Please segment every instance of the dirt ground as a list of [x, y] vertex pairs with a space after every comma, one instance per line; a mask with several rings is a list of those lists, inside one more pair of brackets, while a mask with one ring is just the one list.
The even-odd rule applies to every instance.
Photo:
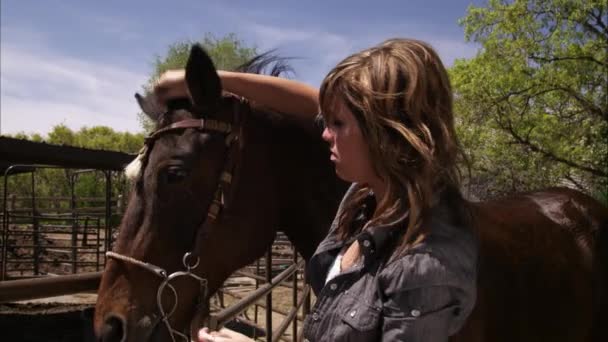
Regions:
[[[96, 293], [79, 293], [77, 294], [11, 303], [0, 303], [0, 341], [23, 342], [38, 341], [53, 342], [83, 342], [94, 341], [92, 326], [92, 320], [96, 298]], [[64, 274], [71, 273], [71, 269], [65, 264], [70, 262], [70, 256], [66, 254], [50, 254], [43, 251], [40, 258], [47, 262], [40, 267], [43, 273]], [[292, 288], [279, 286], [273, 290], [273, 309], [286, 313], [293, 307]], [[240, 317], [252, 322], [256, 322], [259, 327], [265, 328], [266, 322], [265, 297], [258, 301], [257, 320], [254, 306], [247, 309]], [[255, 289], [253, 280], [245, 281], [240, 281], [232, 279], [227, 286], [229, 291], [239, 297], [243, 297]], [[59, 237], [62, 236], [49, 231], [41, 236], [42, 245], [51, 248], [67, 248], [72, 242]], [[273, 248], [273, 257], [289, 259], [292, 252], [290, 247], [283, 245]], [[18, 247], [8, 251], [11, 258], [31, 258], [32, 250]], [[11, 265], [10, 274], [17, 276], [30, 275], [20, 269], [32, 266], [18, 263]], [[272, 318], [272, 326], [274, 331], [281, 323], [286, 316], [273, 311]], [[31, 237], [27, 236], [11, 242], [16, 246], [32, 244]], [[77, 256], [79, 261], [91, 262], [95, 260], [95, 255], [90, 253]], [[224, 294], [224, 308], [232, 304], [238, 299]], [[212, 312], [222, 309], [219, 300], [212, 298]], [[292, 329], [291, 324], [284, 333], [287, 341], [292, 339]], [[77, 272], [96, 271], [89, 266], [80, 267]], [[301, 328], [302, 317], [300, 309], [298, 329]], [[78, 235], [78, 241], [82, 241], [82, 235]], [[264, 342], [264, 336], [257, 339]], [[100, 237], [103, 241], [103, 231]], [[303, 285], [300, 279], [299, 286]]]
[[95, 341], [93, 334], [92, 323], [93, 306], [80, 304], [52, 303], [31, 303], [27, 304], [0, 304], [0, 334], [2, 341], [29, 342], [39, 341], [52, 342], [91, 342]]
[[[279, 287], [272, 291], [272, 305], [273, 309], [286, 313], [290, 311], [293, 306], [292, 290], [291, 288], [279, 286]], [[257, 325], [264, 328], [266, 324], [266, 309], [263, 307], [266, 303], [266, 297], [264, 297], [256, 303], [260, 304], [257, 311], [257, 319], [256, 321], [255, 306], [251, 306], [239, 316], [253, 322], [257, 322]], [[287, 316], [277, 312], [272, 312], [272, 329], [276, 330]], [[224, 295], [224, 304], [227, 307], [235, 303], [238, 299], [235, 298], [228, 295]], [[292, 339], [292, 324], [290, 324], [284, 334], [285, 340], [290, 342]], [[232, 288], [230, 292], [235, 292], [245, 296], [254, 288], [244, 288], [240, 290]], [[298, 331], [301, 329], [303, 321], [302, 308], [298, 313]], [[301, 299], [302, 291], [299, 291], [298, 296], [298, 302]], [[262, 336], [256, 340], [262, 341], [266, 340]], [[302, 281], [299, 281], [299, 286], [302, 286]], [[314, 302], [314, 296], [311, 301]]]
[[[0, 340], [15, 342], [83, 342], [93, 342], [92, 319], [97, 295], [93, 293], [79, 293], [74, 295], [53, 297], [43, 299], [0, 304]], [[277, 287], [272, 294], [273, 308], [287, 313], [292, 307], [292, 289], [287, 287]], [[258, 306], [257, 319], [258, 326], [264, 328], [266, 323], [266, 309]], [[242, 296], [246, 295], [255, 288], [251, 286], [243, 286], [239, 288], [231, 286], [230, 291]], [[278, 327], [286, 316], [273, 311], [272, 318], [273, 331]], [[255, 309], [252, 305], [240, 317], [255, 323]], [[237, 299], [224, 294], [224, 306], [231, 306]], [[284, 335], [286, 341], [292, 341], [292, 327], [290, 323]], [[215, 296], [212, 300], [213, 312], [220, 310], [219, 300]], [[298, 330], [302, 327], [301, 309], [299, 314]], [[265, 306], [265, 296], [258, 303]], [[265, 337], [257, 337], [257, 341], [265, 341]]]

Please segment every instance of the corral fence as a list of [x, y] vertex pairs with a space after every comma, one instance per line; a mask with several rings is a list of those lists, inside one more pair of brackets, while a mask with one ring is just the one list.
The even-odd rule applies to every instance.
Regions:
[[[287, 242], [284, 234], [278, 234], [274, 244], [270, 247], [265, 256], [254, 263], [236, 272], [208, 303], [211, 311], [207, 324], [213, 330], [237, 322], [250, 328], [250, 336], [267, 341], [301, 341], [302, 329], [298, 329], [299, 324], [310, 311], [311, 299], [310, 287], [303, 282], [303, 272], [304, 262]], [[96, 291], [103, 272], [87, 272], [71, 275], [51, 276], [5, 281], [0, 282], [0, 303], [9, 302]], [[273, 305], [273, 291], [280, 288], [289, 289], [291, 297], [291, 306], [290, 310], [278, 309]], [[250, 278], [255, 284], [246, 295], [240, 295], [235, 292], [234, 279]], [[282, 316], [280, 323], [273, 329], [273, 314]], [[283, 250], [278, 255], [283, 256], [287, 250], [292, 250], [291, 259], [277, 256], [277, 250]], [[225, 296], [235, 299], [229, 306], [224, 304]], [[260, 312], [264, 311], [264, 326], [259, 320]], [[291, 325], [291, 338], [283, 336]], [[247, 315], [247, 311], [253, 311], [253, 319]]]
[[[124, 181], [118, 171], [87, 169], [71, 169], [41, 165], [12, 165], [4, 171], [0, 199], [1, 210], [0, 255], [0, 303], [21, 301], [87, 292], [95, 292], [98, 288], [106, 259], [105, 252], [111, 249], [123, 208], [123, 196], [112, 192], [112, 183]], [[293, 341], [301, 339], [301, 331], [298, 327], [310, 310], [311, 300], [310, 287], [304, 284], [304, 263], [283, 233], [279, 233], [264, 257], [236, 272], [231, 277], [209, 302], [210, 312], [207, 325], [214, 329], [237, 322], [248, 329], [250, 336], [267, 341]], [[49, 169], [58, 169], [65, 173], [69, 188], [69, 196], [41, 196], [37, 194], [37, 173]], [[104, 197], [89, 197], [77, 195], [78, 178], [86, 174], [94, 174], [103, 181]], [[28, 194], [13, 192], [9, 185], [9, 178], [16, 176], [29, 178]], [[273, 304], [273, 291], [282, 302], [283, 308]], [[287, 307], [284, 302], [286, 292], [291, 297]], [[291, 333], [286, 333], [291, 325]]]
[[[120, 171], [89, 169], [73, 169], [57, 166], [16, 164], [8, 166], [3, 173], [1, 199], [0, 265], [0, 303], [4, 303], [97, 291], [105, 262], [105, 252], [111, 249], [118, 223], [122, 215], [124, 195], [112, 193], [113, 185], [124, 180]], [[279, 233], [264, 257], [236, 272], [231, 277], [209, 302], [210, 315], [206, 324], [215, 329], [236, 322], [247, 327], [253, 337], [267, 341], [288, 341], [299, 340], [298, 325], [309, 312], [311, 303], [310, 287], [304, 284], [304, 264], [283, 233]], [[37, 196], [37, 173], [54, 168], [65, 173], [69, 188], [69, 196]], [[92, 197], [80, 196], [76, 190], [80, 176], [94, 173], [102, 182], [104, 196]], [[29, 191], [18, 193], [9, 188], [9, 178], [18, 177], [29, 177]], [[283, 308], [273, 304], [273, 292], [277, 293], [277, 301], [282, 300]], [[289, 305], [285, 306], [285, 292], [291, 297]], [[291, 326], [291, 338], [286, 337], [286, 331]]]
[[[0, 200], [2, 229], [0, 237], [0, 280], [25, 278], [48, 275], [74, 274], [81, 272], [100, 271], [105, 263], [105, 252], [111, 249], [112, 242], [117, 223], [121, 215], [122, 197], [112, 197], [112, 182], [121, 179], [110, 171], [88, 170], [74, 170], [51, 166], [29, 165], [12, 165], [5, 170], [3, 177], [3, 189]], [[39, 196], [37, 190], [37, 172], [51, 169], [65, 171], [69, 190], [69, 196]], [[104, 180], [105, 197], [85, 197], [76, 195], [75, 187], [78, 183], [78, 178], [85, 174], [92, 174]], [[13, 193], [8, 179], [19, 176], [24, 181], [24, 176], [28, 177], [30, 183], [27, 195]]]

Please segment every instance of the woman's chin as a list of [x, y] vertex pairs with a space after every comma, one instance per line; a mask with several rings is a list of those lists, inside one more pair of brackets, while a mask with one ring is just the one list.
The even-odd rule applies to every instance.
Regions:
[[342, 180], [350, 183], [354, 182], [354, 180], [346, 174], [345, 174], [339, 170], [341, 169], [337, 166], [336, 165], [335, 171], [337, 176]]

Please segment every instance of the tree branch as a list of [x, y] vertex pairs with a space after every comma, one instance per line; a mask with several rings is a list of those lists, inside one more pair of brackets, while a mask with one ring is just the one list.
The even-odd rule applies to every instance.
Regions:
[[603, 67], [607, 67], [608, 63], [596, 60], [596, 59], [591, 56], [575, 56], [559, 57], [547, 58], [534, 55], [529, 55], [529, 58], [534, 60], [537, 61], [549, 62], [550, 63], [558, 61], [575, 60], [584, 60], [593, 62]]
[[575, 91], [567, 87], [557, 86], [555, 89], [564, 91], [578, 101], [585, 109], [601, 118], [608, 123], [608, 112], [604, 111], [600, 108], [591, 103], [582, 97]]
[[[590, 11], [590, 15], [594, 20], [595, 18], [595, 23], [583, 22], [583, 26], [594, 33], [598, 36], [603, 38], [608, 39], [608, 29], [602, 20], [601, 13], [597, 15], [595, 13], [591, 12]], [[593, 24], [594, 24], [598, 26], [603, 30], [598, 30]]]
[[585, 191], [585, 188], [569, 174], [568, 174], [564, 177], [573, 184], [581, 191]]
[[602, 21], [603, 18], [601, 9], [600, 8], [599, 13], [591, 12], [591, 16], [595, 19], [597, 25], [601, 28], [608, 34], [608, 28], [607, 24]]
[[531, 151], [537, 152], [550, 159], [564, 164], [579, 170], [585, 171], [597, 176], [608, 178], [608, 173], [603, 171], [579, 164], [575, 162], [558, 156], [553, 153], [542, 148], [536, 145], [527, 139], [522, 138], [513, 128], [510, 123], [502, 128], [507, 130], [515, 140], [515, 142], [519, 144], [528, 147]]
[[[527, 98], [527, 102], [531, 98], [535, 97], [554, 91], [562, 91], [573, 97], [585, 110], [597, 116], [608, 123], [608, 111], [605, 111], [591, 103], [584, 98], [580, 96], [577, 92], [569, 88], [562, 86], [555, 86], [549, 88], [543, 89], [528, 95]], [[531, 86], [524, 89], [509, 92], [502, 96], [494, 100], [495, 104], [506, 101], [508, 102], [512, 96], [522, 95], [530, 90], [535, 86]]]

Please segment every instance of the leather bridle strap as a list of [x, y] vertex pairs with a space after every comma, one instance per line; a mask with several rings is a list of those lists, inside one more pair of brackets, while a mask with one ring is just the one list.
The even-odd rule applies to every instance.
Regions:
[[[162, 135], [176, 130], [193, 129], [203, 132], [214, 132], [226, 134], [225, 142], [228, 149], [223, 170], [219, 177], [213, 199], [209, 206], [207, 216], [211, 221], [215, 221], [221, 213], [222, 208], [226, 206], [232, 199], [234, 191], [234, 172], [239, 161], [239, 144], [234, 144], [242, 134], [243, 118], [239, 110], [245, 100], [241, 98], [240, 101], [235, 101], [234, 124], [238, 126], [238, 132], [233, 132], [233, 125], [223, 121], [200, 119], [188, 119], [176, 122], [154, 132], [145, 139], [145, 145], [140, 154], [142, 156], [146, 155], [152, 147], [153, 143]], [[165, 288], [169, 289], [175, 297], [177, 305], [177, 292], [170, 283], [174, 278], [181, 277], [195, 278], [200, 284], [199, 298], [194, 316], [191, 321], [191, 336], [195, 336], [196, 330], [203, 314], [202, 310], [207, 294], [207, 280], [198, 276], [192, 272], [199, 264], [198, 250], [199, 251], [206, 232], [205, 227], [206, 219], [200, 224], [192, 249], [184, 255], [182, 261], [186, 270], [169, 273], [161, 267], [112, 251], [106, 252], [106, 256], [147, 270], [163, 279], [157, 291], [157, 305], [160, 315], [160, 319], [169, 331], [171, 338], [175, 342], [177, 336], [184, 340], [188, 340], [189, 336], [172, 328], [168, 319], [176, 308], [175, 306], [166, 312], [162, 306], [161, 296]], [[225, 191], [229, 188], [228, 201], [226, 201]]]
[[186, 119], [174, 123], [166, 127], [160, 129], [154, 132], [145, 139], [146, 146], [154, 141], [160, 136], [168, 132], [182, 129], [186, 129], [191, 128], [196, 129], [200, 131], [208, 131], [229, 134], [232, 132], [232, 125], [229, 123], [221, 121], [204, 119]]

